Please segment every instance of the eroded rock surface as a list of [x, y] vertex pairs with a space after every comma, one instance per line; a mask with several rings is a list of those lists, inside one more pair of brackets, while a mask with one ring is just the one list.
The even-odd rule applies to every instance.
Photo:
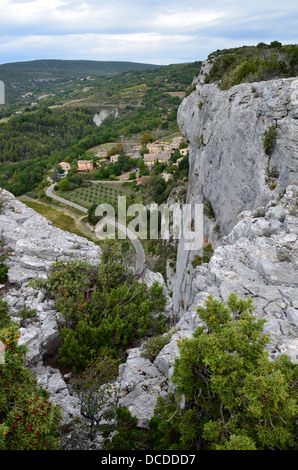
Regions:
[[173, 330], [171, 340], [159, 353], [152, 364], [147, 358], [142, 357], [143, 347], [131, 350], [126, 363], [120, 368], [119, 383], [124, 396], [121, 401], [145, 425], [152, 415], [157, 398], [173, 390], [170, 380], [173, 370], [173, 363], [179, 353], [177, 342], [182, 338], [191, 337], [194, 331], [201, 323], [196, 311], [197, 306], [204, 306], [210, 294], [219, 300], [225, 302], [231, 293], [236, 293], [243, 299], [251, 297], [256, 308], [255, 316], [266, 320], [264, 332], [269, 333], [271, 340], [269, 350], [271, 358], [284, 354], [293, 362], [298, 362], [298, 199], [298, 186], [288, 186], [285, 196], [256, 210], [246, 211], [239, 215], [239, 221], [231, 232], [223, 241], [223, 245], [216, 248], [210, 262], [193, 268], [192, 285], [195, 300], [188, 306]]
[[[53, 226], [52, 223], [19, 201], [11, 193], [0, 189], [1, 210], [0, 215], [0, 240], [4, 245], [4, 249], [9, 251], [9, 256], [5, 263], [9, 266], [7, 285], [0, 286], [0, 297], [9, 304], [9, 313], [14, 321], [18, 321], [20, 325], [20, 335], [19, 344], [26, 345], [28, 349], [25, 365], [31, 369], [41, 386], [49, 391], [53, 402], [60, 405], [64, 413], [64, 421], [67, 422], [79, 414], [78, 400], [69, 391], [65, 379], [57, 367], [43, 364], [44, 358], [50, 356], [57, 345], [59, 339], [58, 324], [59, 313], [55, 309], [54, 302], [46, 298], [43, 292], [37, 291], [29, 286], [29, 281], [38, 277], [45, 278], [52, 263], [62, 260], [69, 260], [77, 258], [84, 258], [90, 263], [95, 265], [100, 262], [100, 248], [86, 239], [59, 229]], [[32, 319], [24, 321], [19, 315], [24, 306], [36, 311], [36, 315]]]
[[[204, 73], [196, 78], [196, 89], [184, 99], [178, 111], [178, 121], [181, 132], [189, 141], [189, 185], [187, 199], [188, 204], [207, 204], [212, 208], [213, 216], [204, 216], [204, 234], [215, 247], [221, 243], [220, 238], [229, 234], [237, 222], [237, 217], [240, 212], [265, 206], [288, 186], [298, 182], [298, 103], [297, 96], [298, 78], [292, 78], [240, 84], [227, 90], [221, 90], [218, 84], [204, 84]], [[193, 301], [191, 287], [192, 281], [187, 274], [193, 254], [180, 243], [178, 248], [177, 263], [179, 267], [173, 289], [173, 301], [174, 309], [182, 314], [181, 299], [187, 304]], [[267, 155], [264, 145], [265, 133], [272, 125], [278, 135], [272, 137], [272, 148]], [[211, 64], [203, 63], [206, 74]]]

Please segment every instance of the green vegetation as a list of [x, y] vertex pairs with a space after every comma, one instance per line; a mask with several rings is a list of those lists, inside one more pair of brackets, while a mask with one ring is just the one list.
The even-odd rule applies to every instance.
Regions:
[[265, 130], [264, 135], [264, 150], [266, 154], [270, 156], [274, 148], [275, 143], [277, 135], [277, 130], [275, 125], [271, 125]]
[[210, 201], [206, 201], [208, 202], [204, 203], [204, 213], [207, 217], [211, 218], [215, 218], [215, 215], [211, 204]]
[[54, 112], [48, 108], [42, 108], [33, 113], [24, 113], [17, 117], [12, 118], [5, 124], [0, 124], [0, 156], [1, 162], [10, 162], [12, 163], [29, 159], [34, 159], [46, 155], [50, 155], [52, 151], [58, 148], [62, 150], [68, 148], [74, 140], [80, 139], [85, 136], [92, 135], [94, 128], [92, 121], [93, 116], [91, 110], [87, 108], [76, 109], [70, 114], [65, 109]]
[[[29, 192], [38, 192], [44, 179], [51, 174], [53, 167], [62, 161], [67, 161], [75, 166], [78, 159], [90, 158], [89, 149], [109, 143], [116, 147], [117, 142], [121, 142], [122, 137], [137, 143], [145, 133], [151, 133], [154, 139], [165, 137], [178, 131], [176, 117], [181, 98], [171, 95], [177, 92], [183, 93], [202, 63], [196, 62], [192, 64], [182, 64], [117, 74], [110, 77], [90, 76], [90, 91], [86, 91], [86, 81], [48, 81], [47, 86], [47, 94], [52, 94], [52, 97], [39, 100], [34, 94], [27, 99], [35, 100], [37, 104], [32, 107], [24, 105], [23, 101], [15, 101], [13, 105], [1, 107], [3, 113], [13, 117], [0, 124], [1, 152], [0, 186], [19, 196]], [[120, 111], [116, 114], [110, 114], [98, 128], [92, 118], [105, 107]], [[98, 173], [98, 178], [107, 179], [120, 172], [117, 163], [113, 168], [109, 167], [110, 174], [106, 174], [106, 169], [102, 169], [104, 174]], [[22, 114], [16, 115], [12, 112], [16, 110]]]
[[[158, 399], [154, 414], [149, 423], [149, 429], [139, 437], [143, 449], [166, 450], [295, 450], [297, 429], [297, 384], [298, 366], [281, 356], [272, 363], [266, 349], [270, 340], [269, 336], [262, 333], [265, 320], [258, 320], [253, 316], [254, 308], [252, 299], [244, 300], [232, 293], [225, 305], [210, 296], [204, 308], [197, 308], [198, 314], [204, 325], [198, 328], [191, 338], [187, 338], [179, 341], [180, 355], [174, 362], [174, 372], [171, 379], [175, 387], [175, 393]], [[135, 439], [138, 434], [137, 423], [131, 417], [128, 410], [124, 409], [117, 414], [123, 418], [114, 424], [114, 429], [120, 433], [107, 442], [107, 449], [135, 449]]]
[[24, 319], [30, 319], [36, 317], [37, 313], [37, 310], [35, 309], [31, 309], [30, 307], [26, 306], [24, 306], [21, 311], [20, 313], [20, 317]]
[[90, 265], [85, 260], [78, 260], [66, 263], [60, 262], [54, 264], [48, 275], [46, 280], [36, 280], [34, 286], [46, 289], [56, 301], [56, 308], [63, 316], [64, 322], [61, 328], [62, 345], [59, 351], [58, 360], [60, 364], [75, 371], [80, 371], [90, 365], [91, 361], [107, 350], [112, 357], [124, 359], [127, 348], [146, 335], [152, 334], [162, 331], [163, 325], [162, 311], [165, 305], [165, 298], [162, 287], [155, 283], [149, 290], [145, 283], [139, 283], [125, 262], [125, 258], [115, 240], [105, 240], [102, 245], [102, 256], [100, 265], [96, 268]]
[[209, 75], [205, 78], [205, 83], [216, 82], [220, 81], [220, 88], [226, 89], [244, 82], [254, 82], [279, 78], [295, 77], [298, 72], [298, 45], [283, 45], [277, 41], [273, 41], [268, 45], [264, 43], [260, 43], [256, 46], [244, 46], [239, 48], [219, 50], [209, 55], [208, 59], [212, 61], [212, 65]]
[[[274, 363], [270, 361], [266, 349], [270, 339], [261, 332], [265, 321], [254, 318], [252, 299], [245, 301], [232, 294], [225, 305], [210, 296], [205, 308], [198, 308], [198, 313], [205, 326], [198, 329], [191, 339], [185, 339], [180, 342], [180, 357], [175, 361], [173, 381], [177, 388], [177, 397], [172, 396], [160, 400], [151, 423], [151, 428], [157, 439], [156, 448], [160, 450], [167, 449], [248, 450], [291, 449], [295, 448], [295, 435], [297, 423], [297, 406], [295, 384], [297, 380], [298, 367], [291, 363], [284, 357], [278, 358]], [[178, 399], [182, 394], [185, 398], [185, 408], [180, 408]]]
[[87, 238], [91, 240], [92, 238], [92, 233], [90, 232], [77, 221], [78, 217], [75, 216], [75, 214], [71, 215], [67, 215], [64, 210], [55, 207], [47, 204], [34, 201], [29, 201], [25, 200], [22, 202], [29, 207], [33, 209], [38, 213], [42, 215], [49, 220], [52, 221], [54, 226], [68, 232]]
[[[107, 351], [103, 351], [101, 355], [94, 359], [90, 363], [81, 374], [71, 381], [72, 386], [76, 392], [80, 402], [80, 413], [87, 422], [87, 426], [83, 426], [85, 432], [87, 432], [88, 438], [93, 441], [97, 431], [99, 431], [102, 419], [107, 419], [111, 414], [113, 419], [116, 412], [113, 400], [117, 398], [117, 391], [113, 386], [113, 382], [117, 377], [118, 374], [119, 360], [110, 356]], [[108, 407], [108, 402], [111, 405]]]
[[[104, 450], [152, 450], [154, 444], [149, 430], [140, 428], [138, 426], [138, 422], [137, 418], [132, 416], [130, 412], [127, 408], [123, 407], [124, 408], [117, 408], [113, 416], [114, 420], [109, 425], [105, 426], [103, 435], [106, 439], [104, 446]], [[111, 438], [108, 436], [114, 436]]]
[[186, 91], [185, 96], [185, 97], [189, 96], [192, 92], [196, 90], [196, 84], [191, 85]]
[[[188, 156], [182, 157], [178, 151], [178, 157], [183, 159], [177, 165], [169, 164], [169, 166], [163, 163], [156, 162], [153, 166], [149, 177], [140, 189], [140, 194], [145, 193], [150, 194], [153, 201], [158, 204], [164, 203], [168, 198], [173, 189], [179, 186], [184, 187], [188, 181], [189, 161]], [[168, 175], [171, 175], [167, 182], [163, 178], [160, 173], [166, 169]], [[176, 161], [175, 155], [174, 153], [172, 164]]]
[[4, 243], [0, 242], [0, 284], [6, 283], [8, 270], [9, 268], [5, 265], [5, 261], [7, 257], [8, 253], [4, 250], [3, 249], [3, 244]]
[[143, 347], [143, 351], [141, 354], [142, 356], [148, 358], [152, 363], [160, 352], [170, 341], [172, 335], [173, 334], [169, 333], [168, 334], [160, 335], [155, 337], [149, 338], [146, 342]]
[[[71, 154], [74, 158], [79, 155], [83, 147], [86, 149], [96, 141], [92, 135], [94, 128], [91, 110], [81, 108], [69, 113], [65, 110], [53, 111], [47, 108], [43, 108], [33, 113], [25, 113], [11, 119], [5, 124], [0, 124], [0, 149], [2, 165], [0, 171], [0, 186], [18, 196], [37, 188], [38, 184], [42, 182], [48, 171], [64, 157], [63, 150], [67, 153], [67, 149], [73, 144]], [[85, 137], [78, 146], [74, 143], [77, 139], [81, 139]]]
[[197, 266], [201, 266], [202, 263], [209, 263], [210, 260], [214, 252], [214, 250], [211, 243], [207, 243], [203, 248], [203, 251], [202, 256], [196, 254], [191, 264], [195, 269]]
[[38, 386], [36, 379], [30, 370], [24, 368], [24, 363], [26, 348], [17, 344], [20, 335], [18, 324], [12, 321], [7, 313], [8, 305], [0, 299], [0, 339], [3, 343], [5, 348], [5, 363], [0, 365], [0, 450], [59, 450], [58, 428], [61, 417], [60, 409], [48, 401], [49, 393]]
[[113, 205], [113, 206], [117, 204], [119, 196], [127, 196], [127, 200], [128, 204], [133, 193], [133, 192], [128, 186], [108, 184], [92, 184], [87, 187], [83, 187], [67, 192], [58, 191], [57, 194], [62, 197], [78, 204], [84, 207], [89, 208], [94, 205], [97, 207], [100, 203], [105, 203]]
[[82, 82], [86, 87], [86, 82], [92, 83], [91, 78], [103, 76], [111, 77], [120, 73], [135, 71], [141, 71], [160, 68], [156, 65], [128, 62], [96, 61], [82, 60], [36, 60], [34, 61], [20, 62], [4, 64], [0, 65], [0, 75], [6, 86], [6, 92], [8, 103], [12, 104], [16, 101], [20, 100], [25, 104], [30, 103], [29, 99], [36, 99], [43, 94], [49, 94], [49, 89], [53, 92], [62, 87], [68, 89], [67, 86]]

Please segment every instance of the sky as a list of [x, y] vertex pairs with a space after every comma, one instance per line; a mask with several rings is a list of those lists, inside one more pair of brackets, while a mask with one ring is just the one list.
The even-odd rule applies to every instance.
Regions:
[[214, 50], [250, 45], [277, 40], [285, 44], [298, 44], [298, 0], [248, 0], [244, 1], [226, 0], [112, 0], [0, 0], [0, 63], [26, 61], [40, 59], [71, 59], [109, 61], [128, 61], [162, 65], [191, 62], [206, 59]]

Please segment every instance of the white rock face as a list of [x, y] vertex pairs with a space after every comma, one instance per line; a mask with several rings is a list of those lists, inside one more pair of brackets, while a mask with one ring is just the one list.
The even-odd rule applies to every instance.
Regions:
[[[293, 78], [241, 84], [228, 90], [220, 90], [217, 84], [203, 84], [204, 74], [197, 77], [196, 90], [183, 100], [178, 112], [178, 122], [182, 133], [189, 141], [189, 159], [190, 165], [187, 203], [196, 204], [210, 202], [216, 219], [204, 218], [204, 234], [214, 246], [218, 246], [218, 237], [214, 231], [215, 225], [222, 235], [228, 235], [237, 223], [238, 214], [244, 211], [265, 206], [289, 185], [298, 183], [298, 103], [296, 89], [298, 78]], [[192, 289], [193, 279], [186, 274], [194, 255], [193, 251], [185, 251], [181, 242], [178, 249], [176, 281], [173, 288], [173, 303], [175, 311], [182, 311], [180, 303], [183, 297], [185, 306], [194, 300]], [[271, 155], [266, 155], [264, 148], [264, 133], [271, 125], [276, 126], [277, 136]], [[210, 64], [205, 63], [207, 70]], [[278, 231], [278, 220], [275, 227]]]
[[116, 109], [112, 110], [104, 110], [104, 109], [99, 112], [100, 113], [95, 114], [93, 118], [93, 122], [99, 127], [102, 123], [108, 116], [112, 115], [116, 117], [118, 116], [118, 110]]
[[10, 288], [7, 290], [5, 285], [0, 286], [0, 297], [9, 304], [9, 312], [15, 321], [19, 321], [21, 325], [20, 311], [25, 306], [37, 311], [36, 317], [25, 325], [20, 327], [20, 334], [19, 345], [26, 345], [29, 351], [26, 355], [26, 366], [32, 370], [41, 386], [49, 391], [53, 402], [60, 405], [64, 413], [64, 422], [68, 422], [78, 415], [77, 398], [71, 395], [59, 370], [48, 366], [43, 367], [43, 359], [54, 347], [59, 337], [57, 320], [59, 315], [53, 302], [45, 298], [44, 293], [36, 291], [28, 285], [29, 280], [39, 277], [45, 278], [51, 264], [56, 261], [83, 258], [93, 265], [100, 263], [100, 248], [86, 239], [54, 227], [52, 223], [19, 201], [12, 195], [6, 191], [0, 189], [0, 199], [3, 203], [0, 214], [0, 241], [4, 243], [4, 248], [11, 252], [5, 263], [9, 266], [8, 277]]
[[224, 240], [224, 244], [216, 249], [209, 263], [193, 269], [193, 281], [194, 301], [188, 307], [173, 330], [171, 340], [159, 353], [152, 364], [148, 359], [142, 357], [143, 346], [137, 349], [130, 350], [127, 362], [121, 366], [118, 380], [120, 388], [124, 396], [119, 402], [128, 407], [134, 415], [138, 417], [144, 427], [153, 413], [157, 398], [173, 391], [170, 380], [173, 370], [173, 363], [179, 353], [177, 342], [180, 338], [192, 337], [193, 332], [201, 323], [196, 311], [197, 306], [204, 307], [210, 293], [219, 300], [225, 302], [231, 293], [236, 293], [244, 299], [251, 297], [256, 308], [255, 317], [267, 320], [263, 331], [270, 334], [271, 340], [269, 347], [271, 358], [284, 354], [293, 362], [298, 362], [298, 226], [298, 186], [289, 186], [283, 198], [262, 208], [244, 212], [241, 219], [231, 232]]
[[[100, 247], [86, 239], [54, 227], [52, 223], [19, 201], [11, 194], [4, 190], [0, 189], [1, 210], [0, 215], [0, 242], [4, 242], [4, 248], [11, 253], [5, 263], [9, 266], [8, 277], [8, 285], [0, 285], [0, 297], [9, 304], [9, 313], [14, 320], [20, 322], [20, 334], [19, 345], [27, 345], [28, 351], [26, 358], [25, 365], [30, 368], [37, 379], [40, 386], [49, 391], [52, 402], [60, 405], [63, 412], [63, 424], [67, 424], [80, 415], [78, 398], [72, 394], [67, 385], [67, 380], [56, 367], [44, 366], [44, 358], [56, 349], [59, 338], [58, 324], [59, 314], [55, 309], [55, 303], [45, 297], [45, 293], [36, 291], [28, 285], [29, 281], [38, 277], [45, 278], [50, 267], [55, 261], [83, 258], [93, 265], [100, 263]], [[163, 286], [166, 295], [167, 288], [161, 274], [146, 269], [140, 281], [145, 282], [150, 287], [155, 281]], [[157, 391], [161, 390], [159, 371], [153, 366], [147, 364], [146, 373], [152, 376], [154, 385]], [[36, 311], [36, 316], [30, 321], [21, 321], [20, 312], [24, 305]], [[147, 395], [143, 396], [135, 390], [135, 408], [138, 414], [142, 414], [143, 398], [147, 399]], [[138, 372], [130, 371], [128, 376], [124, 375], [125, 365], [120, 368], [121, 377], [125, 377], [125, 381], [129, 384], [133, 376], [137, 377]], [[165, 311], [165, 317], [170, 318], [172, 310], [171, 298], [167, 294], [167, 303]], [[155, 394], [151, 401], [152, 406], [155, 399]], [[142, 373], [143, 364], [147, 360], [142, 359]], [[148, 415], [145, 413], [145, 423]], [[140, 378], [145, 378], [141, 373]]]

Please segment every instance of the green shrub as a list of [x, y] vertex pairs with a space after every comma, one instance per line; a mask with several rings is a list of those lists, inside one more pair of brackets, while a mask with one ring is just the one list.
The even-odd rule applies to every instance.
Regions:
[[201, 266], [202, 262], [202, 257], [200, 255], [196, 254], [195, 253], [194, 258], [191, 264], [192, 264], [193, 268], [196, 268], [197, 266]]
[[20, 313], [20, 317], [24, 319], [32, 318], [36, 316], [37, 314], [37, 310], [35, 309], [31, 309], [30, 307], [26, 306], [24, 306], [21, 311]]
[[[262, 333], [265, 320], [256, 319], [253, 314], [254, 310], [252, 299], [243, 300], [232, 294], [225, 305], [210, 296], [205, 308], [198, 308], [198, 313], [204, 326], [198, 328], [193, 337], [179, 342], [180, 356], [175, 362], [172, 380], [176, 388], [175, 394], [158, 400], [154, 415], [149, 424], [150, 429], [155, 441], [154, 448], [160, 450], [170, 449], [243, 450], [295, 449], [295, 437], [297, 433], [297, 384], [298, 367], [283, 356], [271, 363], [267, 349], [270, 338]], [[185, 405], [180, 405], [183, 396]]]
[[80, 403], [80, 414], [88, 421], [88, 438], [93, 441], [102, 421], [106, 416], [115, 415], [115, 404], [117, 401], [117, 388], [114, 387], [113, 383], [117, 377], [118, 373], [119, 361], [111, 357], [107, 351], [103, 351], [103, 353], [91, 362], [84, 372], [71, 381], [71, 385], [76, 392]]
[[195, 268], [202, 265], [202, 263], [209, 263], [210, 260], [214, 252], [214, 250], [211, 243], [209, 243], [203, 247], [203, 251], [202, 256], [198, 255], [199, 254], [194, 255], [194, 258], [191, 264], [192, 264], [193, 268]]
[[196, 84], [194, 84], [188, 88], [185, 93], [185, 97], [187, 97], [188, 96], [196, 90]]
[[11, 322], [10, 317], [8, 314], [8, 306], [7, 302], [4, 302], [0, 297], [0, 330], [7, 327], [10, 323]]
[[215, 215], [211, 204], [210, 201], [206, 201], [208, 202], [204, 203], [204, 213], [207, 217], [211, 218], [215, 218]]
[[9, 269], [10, 268], [5, 265], [5, 261], [8, 255], [8, 252], [4, 250], [3, 249], [3, 243], [0, 243], [0, 284], [1, 284], [5, 283], [7, 279], [7, 274]]
[[124, 357], [127, 349], [145, 335], [160, 333], [164, 327], [164, 322], [162, 314], [166, 302], [162, 287], [155, 283], [148, 289], [147, 285], [138, 281], [124, 263], [124, 255], [115, 240], [106, 240], [102, 245], [102, 251], [101, 262], [97, 268], [90, 265], [84, 260], [77, 260], [69, 262], [58, 262], [53, 265], [46, 280], [39, 279], [32, 284], [37, 287], [47, 289], [56, 301], [56, 307], [64, 318], [64, 324], [61, 330], [62, 345], [59, 351], [58, 361], [64, 366], [70, 367], [75, 371], [86, 368], [91, 360], [101, 355], [107, 348], [113, 357]]
[[137, 418], [132, 416], [129, 410], [122, 406], [121, 408], [117, 408], [115, 418], [114, 424], [109, 426], [105, 426], [103, 435], [106, 439], [104, 446], [104, 450], [152, 450], [152, 444], [150, 432], [148, 429], [143, 429], [138, 427], [138, 422]]
[[1, 418], [0, 431], [0, 450], [52, 450], [59, 449], [58, 427], [61, 419], [61, 413], [59, 408], [48, 401], [48, 392], [38, 387], [36, 379], [29, 369], [24, 368], [26, 348], [17, 344], [20, 335], [18, 324], [11, 321], [7, 315], [7, 305], [0, 300], [0, 339], [5, 347], [4, 364], [0, 364], [0, 414]]
[[214, 250], [211, 243], [207, 243], [203, 248], [202, 262], [206, 263], [210, 263], [209, 262], [214, 252]]
[[1, 284], [5, 283], [7, 279], [7, 275], [9, 268], [2, 263], [0, 263], [0, 284]]
[[271, 125], [265, 130], [264, 135], [264, 150], [266, 154], [270, 156], [272, 153], [276, 140], [277, 134], [277, 130], [275, 125]]
[[205, 83], [217, 81], [222, 89], [227, 89], [235, 85], [246, 82], [254, 82], [285, 77], [295, 77], [297, 74], [297, 65], [298, 45], [292, 45], [283, 46], [278, 41], [274, 41], [269, 45], [260, 42], [257, 46], [244, 46], [239, 48], [227, 49], [221, 51], [217, 51], [208, 57], [212, 60], [212, 66], [208, 75], [205, 79]]
[[146, 357], [147, 358], [153, 363], [155, 359], [162, 349], [170, 342], [171, 338], [172, 335], [170, 333], [166, 335], [160, 335], [156, 337], [153, 337], [147, 340], [143, 347], [144, 350], [141, 354], [142, 357]]

